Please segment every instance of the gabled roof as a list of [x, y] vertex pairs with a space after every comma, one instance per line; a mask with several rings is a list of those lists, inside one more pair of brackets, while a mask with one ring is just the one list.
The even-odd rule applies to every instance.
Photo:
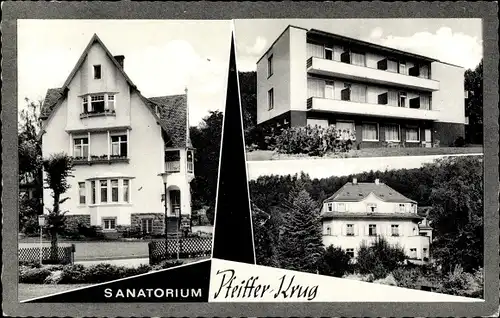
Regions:
[[[86, 59], [87, 55], [93, 44], [97, 42], [102, 47], [106, 54], [125, 79], [131, 88], [137, 93], [139, 97], [149, 109], [156, 120], [171, 141], [169, 146], [177, 148], [192, 147], [190, 141], [188, 132], [187, 103], [187, 95], [179, 95], [156, 97], [149, 99], [143, 96], [125, 72], [123, 68], [114, 57], [96, 34], [94, 34], [78, 61], [61, 88], [52, 88], [48, 89], [41, 109], [40, 119], [48, 119], [61, 102], [65, 98], [70, 83]], [[156, 111], [157, 105], [161, 117], [157, 116]], [[45, 127], [42, 130], [43, 133]]]
[[383, 183], [346, 183], [344, 186], [323, 202], [358, 202], [363, 200], [372, 193], [381, 200], [386, 202], [405, 203], [415, 203], [417, 202], [408, 198]]

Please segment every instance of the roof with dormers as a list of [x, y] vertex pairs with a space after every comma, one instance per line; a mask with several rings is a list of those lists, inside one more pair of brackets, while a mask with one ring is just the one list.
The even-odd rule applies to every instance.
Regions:
[[44, 120], [48, 119], [55, 110], [67, 96], [68, 86], [84, 62], [90, 49], [94, 43], [98, 43], [102, 47], [106, 54], [125, 79], [131, 88], [137, 93], [139, 97], [148, 108], [169, 139], [167, 142], [170, 147], [179, 148], [192, 147], [188, 132], [189, 128], [188, 125], [187, 94], [147, 98], [142, 95], [135, 85], [127, 75], [122, 67], [96, 34], [94, 34], [72, 71], [61, 88], [52, 88], [48, 89], [42, 106], [40, 118]]
[[416, 203], [416, 201], [410, 199], [401, 194], [390, 187], [383, 183], [355, 183], [349, 182], [328, 198], [323, 202], [358, 202], [363, 200], [372, 193], [381, 200], [386, 202], [403, 203]]

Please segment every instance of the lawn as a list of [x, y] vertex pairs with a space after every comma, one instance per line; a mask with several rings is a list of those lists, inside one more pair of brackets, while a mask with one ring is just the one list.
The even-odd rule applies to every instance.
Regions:
[[65, 285], [47, 284], [18, 284], [18, 300], [21, 301], [43, 296], [47, 296], [53, 294], [71, 290], [82, 287], [87, 287], [93, 284], [69, 284]]
[[357, 150], [351, 150], [347, 153], [335, 154], [331, 153], [321, 157], [313, 156], [309, 156], [305, 154], [280, 154], [274, 151], [266, 150], [259, 150], [247, 152], [246, 156], [248, 161], [284, 160], [297, 159], [341, 158], [355, 158], [378, 157], [405, 156], [445, 155], [464, 154], [483, 154], [483, 147], [439, 147], [437, 148], [368, 148]]

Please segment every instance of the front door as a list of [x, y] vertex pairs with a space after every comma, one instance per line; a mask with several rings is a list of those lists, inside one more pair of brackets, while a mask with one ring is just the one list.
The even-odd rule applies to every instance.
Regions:
[[430, 147], [432, 146], [431, 129], [425, 129], [425, 143], [426, 147]]

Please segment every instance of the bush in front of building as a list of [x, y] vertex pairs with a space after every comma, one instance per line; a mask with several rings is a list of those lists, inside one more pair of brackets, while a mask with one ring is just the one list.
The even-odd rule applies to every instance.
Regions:
[[393, 246], [388, 243], [386, 239], [382, 237], [378, 237], [369, 247], [363, 242], [358, 250], [358, 255], [356, 259], [356, 270], [363, 274], [373, 274], [375, 279], [385, 278], [390, 272], [394, 270], [404, 262], [406, 258], [404, 251], [400, 246]]
[[315, 126], [313, 127], [309, 126], [304, 127], [292, 127], [281, 130], [275, 137], [275, 142], [274, 149], [280, 153], [289, 154], [306, 154], [312, 156], [321, 156], [331, 152], [335, 153], [342, 152], [346, 152], [351, 149], [355, 138], [355, 132], [337, 130], [334, 125], [326, 128]]
[[318, 265], [319, 274], [332, 276], [337, 277], [342, 277], [344, 274], [352, 272], [351, 258], [342, 248], [331, 245], [326, 248], [324, 253], [319, 261], [319, 267]]
[[50, 276], [51, 275], [51, 271], [47, 268], [43, 268], [43, 267], [40, 268], [24, 266], [20, 266], [19, 269], [19, 283], [34, 284], [43, 284], [46, 278]]

